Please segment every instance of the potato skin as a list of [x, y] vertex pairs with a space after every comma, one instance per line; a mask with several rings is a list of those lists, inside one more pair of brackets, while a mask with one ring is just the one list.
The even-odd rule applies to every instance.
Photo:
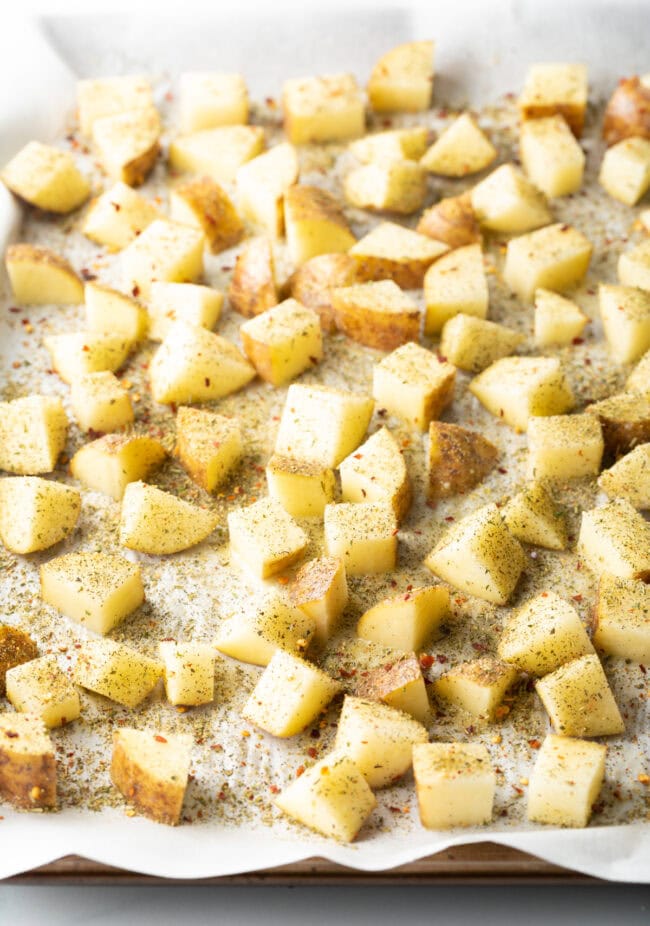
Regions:
[[603, 125], [603, 138], [609, 147], [626, 138], [634, 136], [650, 138], [650, 90], [641, 83], [638, 76], [622, 79], [609, 101], [605, 111]]
[[131, 760], [118, 738], [118, 734], [114, 734], [114, 744], [110, 772], [111, 779], [116, 788], [144, 815], [157, 822], [174, 826], [179, 823], [185, 791], [186, 782], [179, 783], [176, 787], [165, 786], [159, 781], [152, 778], [136, 763]]
[[606, 455], [615, 459], [629, 452], [639, 445], [650, 441], [650, 400], [639, 394], [621, 395], [625, 401], [626, 408], [618, 410], [614, 401], [619, 397], [613, 396], [587, 407], [586, 411], [597, 416], [601, 423]]
[[317, 256], [306, 262], [293, 273], [288, 282], [289, 294], [304, 305], [314, 310], [319, 316], [322, 329], [329, 334], [336, 330], [331, 292], [333, 288], [351, 285], [360, 281], [357, 274], [357, 262], [345, 252]]
[[270, 243], [263, 237], [252, 239], [246, 243], [237, 258], [228, 294], [232, 307], [244, 317], [253, 317], [276, 305], [278, 301], [273, 259]]
[[56, 761], [54, 755], [18, 756], [7, 754], [0, 748], [0, 798], [5, 799], [13, 805], [22, 809], [32, 810], [36, 808], [50, 809], [56, 806]]
[[459, 196], [442, 199], [435, 205], [424, 212], [416, 228], [417, 232], [447, 244], [453, 249], [467, 245], [481, 242], [480, 228], [471, 205], [471, 198], [469, 193], [465, 193]]
[[422, 674], [418, 660], [415, 654], [401, 656], [392, 664], [381, 665], [367, 672], [355, 687], [355, 695], [373, 701], [382, 701], [386, 695], [420, 678]]
[[498, 449], [480, 434], [454, 424], [437, 421], [432, 421], [429, 428], [430, 441], [427, 459], [428, 482], [427, 489], [427, 497], [430, 504], [440, 499], [467, 492], [481, 482], [494, 466], [498, 458]]
[[420, 310], [409, 312], [385, 312], [369, 310], [364, 307], [359, 307], [337, 301], [335, 294], [333, 300], [334, 315], [337, 328], [352, 340], [378, 350], [391, 351], [411, 341], [417, 342], [419, 338], [420, 322]]
[[0, 625], [0, 697], [4, 697], [6, 692], [6, 673], [10, 669], [23, 664], [36, 658], [39, 654], [37, 645], [30, 636], [17, 628], [9, 626]]
[[178, 184], [173, 191], [185, 199], [189, 206], [203, 216], [202, 227], [207, 239], [212, 253], [216, 254], [239, 243], [244, 235], [244, 226], [233, 204], [225, 192], [215, 181], [207, 177], [201, 177]]

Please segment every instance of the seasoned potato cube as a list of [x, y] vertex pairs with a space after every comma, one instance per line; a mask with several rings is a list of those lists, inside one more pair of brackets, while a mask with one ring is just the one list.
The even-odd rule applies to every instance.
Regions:
[[172, 220], [198, 228], [202, 231], [211, 252], [216, 254], [237, 244], [244, 235], [244, 226], [232, 201], [226, 193], [215, 181], [208, 177], [202, 177], [179, 183], [170, 193], [170, 216]]
[[140, 186], [154, 167], [160, 150], [160, 140], [161, 129], [160, 116], [154, 106], [136, 109], [94, 120], [92, 131], [93, 140], [100, 162], [107, 173], [113, 180], [123, 182], [131, 186]]
[[601, 507], [583, 512], [577, 551], [591, 569], [598, 574], [605, 573], [620, 577], [645, 580], [650, 578], [650, 526], [640, 514], [624, 499], [616, 499]]
[[512, 353], [525, 340], [523, 335], [504, 326], [474, 316], [461, 313], [448, 320], [443, 327], [439, 346], [440, 354], [457, 367], [477, 374], [497, 360]]
[[294, 266], [299, 266], [314, 257], [323, 254], [346, 252], [356, 241], [339, 202], [332, 194], [318, 187], [303, 185], [293, 185], [287, 190], [284, 199], [284, 215], [289, 256]]
[[292, 384], [289, 388], [276, 439], [275, 451], [282, 455], [320, 463], [325, 466], [335, 467], [363, 441], [374, 407], [374, 401], [369, 397], [329, 387], [297, 384]]
[[80, 705], [78, 692], [66, 674], [60, 670], [55, 655], [45, 655], [9, 669], [6, 674], [6, 697], [19, 712], [38, 716], [48, 728], [58, 727], [75, 720], [80, 716]]
[[232, 557], [249, 568], [258, 578], [267, 578], [281, 572], [301, 558], [308, 543], [308, 536], [276, 499], [264, 498], [244, 508], [229, 512], [228, 517], [231, 553]]
[[458, 117], [442, 132], [419, 161], [429, 172], [449, 177], [462, 177], [481, 171], [494, 161], [497, 155], [497, 151], [471, 115], [466, 112]]
[[354, 452], [341, 462], [339, 469], [341, 478], [342, 498], [344, 502], [384, 502], [392, 508], [398, 521], [404, 517], [410, 508], [412, 497], [410, 480], [402, 452], [397, 442], [389, 430], [382, 427]]
[[364, 674], [357, 687], [357, 693], [360, 697], [374, 701], [379, 701], [410, 715], [424, 724], [429, 717], [430, 705], [418, 658], [415, 653], [398, 655], [389, 662], [378, 666]]
[[491, 822], [496, 784], [496, 777], [486, 746], [470, 743], [429, 743], [413, 745], [413, 768], [421, 822], [424, 827], [436, 830], [447, 829], [459, 826], [473, 826]]
[[269, 496], [279, 502], [292, 517], [322, 517], [326, 505], [334, 501], [336, 483], [333, 471], [319, 463], [286, 457], [275, 453], [269, 461], [266, 468], [266, 474]]
[[213, 330], [219, 320], [224, 301], [224, 293], [210, 287], [198, 284], [171, 282], [152, 282], [148, 307], [150, 322], [149, 339], [159, 341], [165, 340], [174, 322], [183, 321], [189, 324]]
[[140, 75], [127, 75], [103, 78], [81, 80], [77, 82], [77, 106], [81, 133], [88, 137], [92, 136], [94, 121], [118, 114], [153, 106], [153, 97], [151, 85], [147, 78]]
[[90, 281], [85, 286], [85, 306], [87, 329], [92, 332], [118, 335], [131, 342], [142, 341], [146, 336], [148, 325], [148, 313], [137, 301], [118, 291]]
[[363, 133], [365, 126], [365, 114], [362, 94], [353, 75], [343, 73], [322, 76], [297, 78], [285, 81], [282, 94], [285, 130], [290, 142], [297, 144], [316, 142], [341, 141], [356, 137]]
[[648, 84], [648, 75], [621, 79], [607, 104], [603, 121], [603, 137], [607, 145], [613, 145], [625, 138], [632, 137], [639, 137], [650, 138], [650, 119], [648, 115], [650, 100], [650, 88]]
[[526, 557], [519, 543], [505, 525], [501, 513], [495, 504], [488, 504], [467, 516], [449, 528], [424, 561], [426, 565], [432, 572], [462, 591], [495, 604], [506, 604], [513, 592], [525, 565]]
[[564, 118], [560, 114], [543, 118], [539, 118], [523, 122], [520, 129], [519, 147], [522, 164], [530, 180], [549, 198], [565, 196], [578, 190], [582, 184], [585, 161], [585, 155]]
[[66, 444], [68, 420], [60, 399], [50, 396], [30, 395], [10, 402], [0, 402], [0, 469], [20, 475], [34, 475], [53, 471], [59, 456]]
[[384, 408], [391, 414], [403, 420], [412, 427], [423, 432], [427, 430], [432, 419], [437, 419], [453, 398], [456, 371], [454, 367], [430, 351], [410, 341], [391, 353], [373, 367], [373, 395], [379, 407]]
[[472, 207], [470, 192], [466, 192], [461, 195], [443, 199], [423, 213], [416, 228], [417, 232], [444, 243], [453, 249], [481, 242], [481, 231]]
[[604, 448], [603, 436], [599, 421], [594, 415], [577, 414], [540, 417], [530, 417], [528, 424], [528, 446], [527, 477], [532, 480], [545, 478], [562, 480], [599, 474]]
[[113, 748], [110, 771], [111, 779], [114, 785], [137, 811], [155, 821], [170, 825], [179, 824], [189, 774], [192, 739], [188, 734], [163, 735], [147, 730], [139, 730], [125, 727], [113, 732]]
[[236, 182], [238, 202], [243, 213], [251, 222], [273, 238], [281, 236], [284, 230], [284, 198], [292, 184], [298, 181], [299, 167], [296, 149], [291, 144], [281, 143], [245, 163], [237, 169]]
[[78, 170], [72, 156], [68, 153], [33, 140], [20, 150], [0, 173], [0, 177], [9, 190], [30, 204], [46, 211], [64, 214], [73, 211], [83, 204], [89, 196], [90, 188], [88, 181]]
[[191, 478], [207, 492], [212, 492], [224, 482], [238, 464], [242, 455], [242, 443], [241, 428], [238, 420], [225, 417], [209, 411], [183, 406], [178, 409], [176, 418], [177, 438], [176, 453]]
[[382, 222], [350, 248], [349, 254], [356, 260], [356, 274], [359, 281], [367, 282], [388, 279], [405, 289], [421, 288], [426, 270], [439, 257], [449, 249], [445, 244], [391, 222]]
[[381, 601], [363, 614], [357, 625], [357, 634], [360, 638], [402, 651], [418, 651], [431, 640], [440, 637], [441, 627], [450, 616], [449, 593], [447, 587], [435, 585], [416, 588], [398, 596]]
[[643, 509], [650, 509], [650, 443], [645, 443], [636, 447], [629, 453], [622, 457], [612, 466], [601, 473], [598, 482], [600, 489], [611, 498], [621, 497], [625, 499], [636, 508]]
[[581, 136], [584, 121], [588, 95], [587, 70], [584, 64], [564, 63], [542, 63], [529, 66], [524, 87], [517, 103], [523, 120], [536, 119], [557, 114], [563, 116], [576, 136]]
[[243, 75], [234, 73], [196, 72], [187, 72], [181, 75], [179, 86], [180, 94], [180, 122], [182, 131], [188, 133], [228, 125], [244, 125], [248, 122], [249, 102], [247, 87]]
[[246, 317], [251, 317], [260, 314], [278, 303], [278, 293], [275, 276], [275, 269], [273, 255], [268, 238], [258, 237], [246, 242], [237, 257], [228, 293], [231, 304], [235, 310]]
[[264, 147], [264, 130], [261, 126], [236, 125], [207, 129], [180, 136], [174, 139], [169, 148], [169, 162], [172, 169], [182, 172], [190, 172], [210, 177], [218, 183], [228, 184], [234, 182], [238, 168], [243, 164], [260, 154]]
[[387, 572], [395, 568], [397, 556], [397, 521], [391, 506], [381, 502], [330, 504], [326, 506], [324, 514], [325, 547], [328, 555], [338, 557], [343, 560], [348, 575], [358, 575]]
[[374, 789], [389, 786], [410, 769], [412, 762], [412, 748], [415, 744], [428, 742], [428, 733], [425, 727], [411, 716], [379, 702], [346, 695], [340, 715], [334, 747], [336, 753], [351, 759], [363, 774], [369, 786]]
[[629, 363], [638, 360], [650, 347], [650, 294], [636, 287], [620, 286], [601, 284], [599, 288], [599, 307], [605, 336], [614, 359], [620, 363]]
[[650, 187], [650, 138], [632, 137], [622, 140], [606, 151], [602, 161], [599, 177], [599, 182], [612, 197], [632, 207], [642, 198]]
[[145, 478], [163, 463], [166, 457], [166, 452], [163, 446], [155, 439], [142, 435], [128, 433], [107, 435], [81, 447], [71, 460], [70, 467], [72, 475], [88, 488], [107, 494], [116, 500], [120, 500], [128, 484]]
[[429, 428], [429, 443], [427, 455], [427, 498], [430, 503], [434, 503], [439, 499], [465, 493], [478, 485], [493, 468], [498, 460], [498, 449], [479, 433], [454, 424], [432, 421]]
[[645, 396], [650, 392], [650, 349], [641, 358], [626, 380], [625, 387], [627, 393], [639, 393]]
[[610, 655], [644, 664], [650, 659], [650, 590], [646, 584], [634, 579], [625, 579], [605, 574], [600, 577], [592, 619], [593, 641], [597, 649]]
[[285, 738], [295, 735], [315, 720], [340, 690], [340, 684], [317, 667], [290, 653], [278, 648], [273, 655], [242, 710], [243, 718], [275, 736]]
[[558, 508], [542, 483], [532, 483], [512, 497], [503, 509], [504, 520], [511, 533], [520, 541], [554, 550], [562, 550], [566, 548], [568, 540], [566, 526], [562, 513]]
[[276, 386], [284, 385], [315, 365], [323, 358], [323, 350], [321, 328], [317, 314], [294, 299], [290, 298], [247, 321], [239, 328], [244, 351], [262, 379]]
[[650, 397], [633, 393], [620, 393], [587, 406], [586, 411], [599, 418], [602, 429], [606, 452], [616, 457], [625, 454], [639, 444], [650, 441]]
[[531, 417], [558, 415], [570, 410], [574, 404], [574, 398], [557, 358], [539, 357], [507, 357], [498, 360], [472, 380], [468, 388], [490, 412], [517, 430], [526, 431]]
[[535, 688], [548, 714], [555, 730], [560, 736], [604, 736], [624, 733], [625, 726], [597, 654], [588, 654], [566, 663], [551, 673], [536, 681]]
[[551, 221], [551, 216], [543, 193], [512, 164], [504, 164], [497, 168], [487, 177], [473, 188], [470, 193], [473, 210], [480, 224], [489, 230], [510, 233], [523, 233], [547, 224]]
[[[534, 293], [535, 305], [534, 330], [536, 343], [542, 347], [556, 345], [563, 346], [568, 345], [580, 338], [589, 319], [574, 302], [548, 290], [539, 289]], [[535, 124], [531, 122], [525, 124], [530, 125]]]
[[24, 305], [69, 304], [81, 304], [84, 300], [84, 289], [83, 284], [70, 264], [63, 258], [51, 250], [24, 243], [11, 245], [7, 248], [5, 262], [15, 300]]
[[304, 564], [298, 571], [289, 588], [289, 594], [293, 604], [315, 620], [315, 639], [318, 645], [324, 645], [336, 629], [340, 617], [348, 603], [348, 590], [345, 567], [340, 559], [332, 557], [319, 557]]
[[74, 680], [77, 684], [84, 688], [130, 708], [137, 707], [153, 690], [164, 673], [164, 667], [161, 662], [145, 656], [128, 646], [106, 639], [86, 641], [82, 644], [75, 669]]
[[56, 806], [57, 771], [54, 747], [44, 723], [38, 716], [4, 712], [0, 716], [0, 800], [9, 802], [17, 807], [29, 810], [51, 808]]
[[367, 163], [378, 161], [411, 159], [419, 160], [425, 152], [427, 145], [427, 130], [424, 126], [389, 130], [367, 135], [349, 144], [349, 149], [360, 162]]
[[145, 601], [140, 566], [116, 554], [81, 552], [68, 554], [54, 558], [40, 567], [40, 588], [43, 602], [63, 613], [68, 618], [99, 634], [107, 634], [140, 606]]
[[357, 261], [346, 253], [323, 254], [312, 258], [296, 270], [289, 279], [288, 286], [291, 296], [317, 313], [323, 330], [330, 333], [336, 330], [332, 300], [332, 292], [334, 288], [350, 285], [359, 281], [357, 274]]
[[556, 291], [563, 291], [581, 283], [587, 271], [593, 250], [591, 243], [581, 232], [566, 224], [555, 224], [509, 240], [507, 247], [504, 278], [508, 286], [524, 301], [531, 301], [537, 289], [544, 288]]
[[367, 89], [371, 108], [376, 112], [390, 112], [394, 111], [413, 112], [426, 110], [430, 107], [434, 73], [433, 67], [434, 53], [434, 43], [430, 41], [417, 41], [399, 45], [382, 55], [373, 68]]
[[424, 294], [426, 307], [425, 332], [431, 335], [437, 335], [449, 319], [460, 313], [485, 318], [487, 314], [489, 297], [480, 244], [474, 244], [454, 250], [436, 261], [428, 270], [424, 278]]
[[546, 737], [539, 751], [529, 782], [527, 815], [530, 821], [558, 826], [583, 827], [587, 825], [604, 779], [607, 746], [600, 744], [551, 734]]
[[423, 206], [427, 192], [427, 172], [420, 164], [410, 160], [377, 162], [355, 168], [345, 177], [344, 184], [345, 197], [350, 204], [358, 208], [379, 211], [388, 211], [406, 215], [415, 212]]
[[161, 217], [159, 211], [140, 194], [123, 182], [118, 182], [92, 202], [85, 216], [82, 229], [84, 235], [97, 243], [105, 246], [112, 251], [118, 251], [126, 247], [148, 227], [156, 219]]
[[159, 645], [159, 655], [164, 667], [164, 681], [167, 700], [174, 705], [193, 706], [211, 703], [214, 699], [214, 673], [215, 655], [213, 647], [197, 643], [179, 643], [172, 641], [161, 641]]
[[333, 289], [331, 295], [335, 321], [338, 328], [351, 339], [379, 350], [390, 351], [410, 341], [418, 341], [420, 326], [420, 311], [416, 303], [391, 280], [383, 280], [378, 282], [368, 282]]
[[105, 371], [114, 372], [123, 365], [134, 345], [133, 341], [119, 334], [105, 334], [92, 331], [81, 331], [72, 333], [53, 335], [44, 338], [44, 345], [50, 354], [52, 367], [66, 383], [71, 384], [86, 374]]
[[158, 280], [170, 282], [192, 282], [203, 274], [203, 260], [204, 234], [199, 230], [183, 224], [162, 219], [155, 219], [122, 253], [122, 264], [126, 288], [136, 296], [149, 297], [152, 283]]
[[130, 549], [145, 553], [158, 555], [178, 552], [200, 543], [213, 532], [218, 521], [218, 515], [177, 497], [156, 487], [138, 481], [131, 482], [125, 487], [122, 503], [119, 530], [120, 543]]
[[354, 762], [346, 757], [331, 753], [290, 783], [275, 800], [276, 805], [291, 818], [326, 836], [342, 842], [349, 842], [353, 840], [376, 805], [376, 800], [362, 773]]
[[493, 722], [498, 719], [500, 706], [508, 689], [514, 685], [518, 677], [517, 670], [489, 655], [478, 659], [463, 663], [449, 670], [436, 680], [432, 688], [434, 695], [439, 699], [456, 707], [478, 719]]
[[35, 659], [38, 657], [38, 648], [36, 644], [28, 634], [16, 627], [0, 624], [0, 697], [4, 697], [6, 692], [6, 674], [9, 669]]
[[635, 287], [645, 290], [650, 290], [650, 241], [644, 241], [629, 251], [621, 253], [617, 266], [618, 276], [620, 283], [626, 286]]
[[299, 654], [304, 653], [315, 633], [315, 619], [303, 611], [287, 604], [275, 595], [269, 595], [232, 615], [222, 626], [214, 645], [221, 652], [238, 660], [260, 666], [267, 666], [277, 650]]
[[6, 548], [21, 555], [46, 549], [61, 541], [73, 531], [80, 513], [81, 501], [79, 491], [64, 484], [32, 476], [0, 479], [0, 537]]

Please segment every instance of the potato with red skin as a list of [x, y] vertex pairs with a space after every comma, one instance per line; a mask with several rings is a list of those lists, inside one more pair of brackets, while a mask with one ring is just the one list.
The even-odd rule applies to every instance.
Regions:
[[603, 138], [609, 147], [626, 138], [634, 137], [650, 138], [650, 87], [637, 76], [621, 79], [606, 107], [603, 124]]

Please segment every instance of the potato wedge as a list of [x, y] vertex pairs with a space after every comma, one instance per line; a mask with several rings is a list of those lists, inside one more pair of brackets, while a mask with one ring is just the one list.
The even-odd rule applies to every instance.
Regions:
[[84, 285], [70, 264], [62, 257], [49, 249], [37, 247], [24, 243], [10, 245], [7, 249], [5, 260], [14, 298], [19, 302], [26, 305], [67, 304], [82, 304], [84, 300]]
[[411, 341], [417, 341], [419, 337], [421, 313], [416, 303], [391, 280], [384, 280], [377, 282], [361, 283], [332, 290], [332, 304], [337, 328], [353, 340], [379, 350], [390, 351]]
[[170, 196], [170, 216], [172, 220], [199, 228], [203, 233], [211, 253], [217, 254], [236, 245], [244, 235], [244, 226], [232, 201], [222, 187], [209, 177], [202, 177], [180, 183], [172, 189]]
[[430, 504], [434, 504], [438, 500], [467, 492], [479, 484], [496, 465], [499, 453], [496, 447], [479, 433], [451, 423], [432, 421], [429, 427], [429, 443], [427, 455], [427, 498]]
[[249, 318], [259, 314], [276, 305], [279, 301], [275, 275], [274, 259], [269, 240], [263, 237], [257, 237], [246, 242], [238, 255], [228, 293], [229, 299], [234, 309], [242, 315]]

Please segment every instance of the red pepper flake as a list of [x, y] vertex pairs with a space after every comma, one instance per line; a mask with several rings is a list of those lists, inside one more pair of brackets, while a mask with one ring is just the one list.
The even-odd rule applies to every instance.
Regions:
[[541, 742], [537, 739], [530, 739], [529, 741], [528, 739], [528, 744], [531, 748], [536, 750], [540, 748], [541, 746]]
[[446, 516], [444, 520], [448, 522], [452, 522], [456, 520], [455, 519], [453, 516]]
[[579, 337], [574, 337], [576, 338], [573, 338], [571, 343], [576, 346], [577, 346], [584, 343], [584, 339]]
[[296, 777], [300, 777], [305, 771], [305, 767], [304, 765], [300, 765], [296, 770]]
[[131, 291], [134, 298], [138, 296], [140, 293], [140, 288], [138, 285], [134, 285]]
[[472, 648], [476, 651], [480, 652], [484, 652], [487, 651], [488, 647], [483, 643], [477, 642], [473, 642], [472, 644]]
[[391, 587], [393, 588], [397, 587], [397, 581], [394, 579], [392, 579], [390, 583]]
[[206, 387], [209, 387], [210, 385], [210, 379], [209, 377], [205, 377], [204, 379], [204, 383]]
[[307, 751], [308, 756], [313, 759], [315, 759], [316, 758], [318, 754], [318, 750], [314, 747], [310, 747]]
[[226, 795], [224, 791], [220, 791], [217, 796], [219, 800], [223, 801], [226, 799]]
[[502, 474], [507, 474], [508, 470], [506, 468], [502, 467], [498, 467], [498, 472]]
[[577, 594], [572, 596], [572, 600], [576, 601], [577, 603], [582, 602], [583, 598], [582, 594]]
[[353, 678], [356, 674], [357, 669], [346, 670], [348, 669], [341, 668], [339, 671], [339, 677], [346, 679]]
[[276, 794], [280, 793], [280, 789], [278, 786], [274, 785], [270, 785], [269, 789], [271, 793]]
[[419, 657], [419, 661], [420, 667], [424, 670], [428, 669], [433, 665], [435, 661], [435, 657], [430, 654], [422, 653]]
[[23, 310], [20, 308], [15, 306], [11, 306], [10, 308], [9, 306], [9, 312], [13, 314], [17, 314], [21, 312]]
[[639, 664], [639, 668], [643, 675], [644, 674], [645, 675], [647, 671], [646, 666], [643, 664]]
[[8, 738], [12, 739], [19, 738], [19, 734], [17, 732], [9, 730], [11, 731], [5, 731], [5, 736]]
[[160, 743], [164, 743], [166, 744], [168, 742], [166, 738], [160, 735], [155, 735], [154, 738], [156, 742]]
[[444, 664], [448, 662], [448, 658], [446, 655], [442, 654], [437, 654], [435, 658], [440, 664]]
[[80, 273], [83, 279], [88, 282], [93, 281], [97, 279], [97, 275], [93, 273], [86, 268], [81, 268]]
[[357, 454], [354, 454], [354, 458], [357, 459], [362, 459], [363, 455], [364, 454], [359, 453], [355, 453]]

